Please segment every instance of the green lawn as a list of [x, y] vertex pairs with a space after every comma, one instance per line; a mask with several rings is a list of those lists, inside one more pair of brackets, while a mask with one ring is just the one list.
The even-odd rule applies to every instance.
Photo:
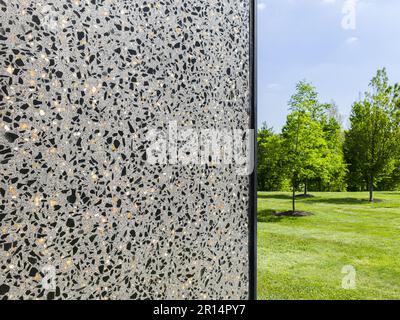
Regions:
[[[371, 204], [364, 200], [368, 197], [368, 193], [312, 193], [314, 197], [297, 200], [297, 209], [314, 213], [310, 217], [276, 217], [270, 213], [291, 210], [290, 193], [258, 192], [258, 299], [400, 299], [400, 193], [388, 192], [376, 192], [375, 197], [384, 201]], [[342, 279], [345, 275], [340, 272], [345, 265], [352, 265], [356, 270], [356, 289], [346, 290], [341, 287]]]

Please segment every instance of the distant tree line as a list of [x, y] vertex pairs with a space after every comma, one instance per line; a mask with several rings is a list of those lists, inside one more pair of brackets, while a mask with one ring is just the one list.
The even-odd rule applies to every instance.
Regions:
[[300, 81], [296, 86], [296, 91], [290, 99], [288, 104], [290, 112], [287, 117], [286, 123], [280, 133], [276, 133], [264, 123], [258, 132], [258, 189], [264, 191], [283, 191], [302, 192], [306, 197], [309, 191], [369, 191], [369, 200], [373, 201], [373, 190], [400, 190], [400, 84], [389, 85], [386, 69], [381, 69], [370, 82], [369, 90], [357, 101], [353, 104], [348, 129], [343, 129], [342, 118], [334, 102], [320, 103], [316, 88], [306, 81]]

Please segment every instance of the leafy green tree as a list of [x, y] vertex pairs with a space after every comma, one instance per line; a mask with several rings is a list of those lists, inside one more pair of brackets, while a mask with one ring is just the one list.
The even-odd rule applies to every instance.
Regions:
[[385, 171], [382, 175], [382, 177], [376, 184], [376, 190], [380, 190], [391, 191], [393, 190], [400, 191], [400, 157], [396, 157], [398, 158], [393, 161], [392, 160], [388, 166], [387, 166]]
[[319, 122], [312, 119], [310, 114], [302, 111], [295, 111], [288, 115], [287, 121], [283, 131], [284, 144], [287, 158], [287, 166], [290, 171], [292, 186], [292, 208], [295, 212], [295, 193], [299, 182], [304, 182], [304, 194], [307, 195], [307, 181], [320, 176], [324, 176], [327, 174], [326, 165], [327, 156], [329, 152], [322, 128]]
[[326, 179], [329, 174], [328, 169], [329, 154], [330, 153], [323, 129], [321, 124], [321, 120], [328, 106], [319, 104], [316, 89], [310, 84], [304, 81], [300, 81], [297, 85], [295, 94], [290, 98], [289, 105], [291, 112], [287, 117], [287, 121], [282, 131], [283, 141], [286, 157], [286, 163], [290, 173], [292, 185], [292, 210], [295, 211], [295, 195], [296, 189], [300, 181], [304, 183], [304, 194], [307, 195], [307, 185], [309, 180], [319, 177]]
[[344, 136], [341, 125], [342, 119], [337, 107], [334, 103], [327, 104], [326, 113], [321, 118], [321, 123], [329, 151], [325, 164], [326, 164], [326, 177], [319, 177], [319, 181], [324, 187], [320, 186], [320, 191], [346, 191], [346, 181], [347, 167], [344, 160], [343, 146], [344, 140]]
[[260, 130], [259, 128], [257, 140], [258, 146], [258, 166], [257, 170], [258, 190], [269, 191], [278, 191], [284, 189], [285, 176], [283, 171], [285, 170], [282, 151], [282, 136], [273, 132], [272, 128], [268, 128], [264, 122]]
[[388, 82], [388, 77], [385, 69], [378, 70], [376, 76], [370, 81], [370, 92], [366, 92], [364, 99], [355, 103], [352, 108], [352, 112], [350, 118], [351, 127], [346, 133], [346, 138], [345, 147], [346, 157], [349, 163], [350, 176], [352, 180], [361, 183], [366, 183], [369, 191], [369, 201], [374, 201], [373, 195], [374, 187], [380, 180], [394, 171], [394, 164], [398, 158], [398, 145], [400, 140], [399, 129], [399, 107], [398, 98], [400, 89], [398, 85], [390, 86]]
[[328, 106], [325, 104], [320, 104], [318, 101], [318, 94], [315, 87], [310, 83], [304, 80], [302, 80], [296, 84], [296, 91], [291, 97], [289, 101], [289, 111], [297, 111], [309, 114], [312, 120], [320, 120], [325, 113]]

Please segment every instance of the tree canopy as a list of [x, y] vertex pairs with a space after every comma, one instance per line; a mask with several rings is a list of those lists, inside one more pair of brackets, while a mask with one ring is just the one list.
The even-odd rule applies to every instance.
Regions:
[[346, 146], [345, 144], [346, 156], [351, 170], [353, 182], [360, 184], [365, 183], [368, 187], [370, 194], [369, 200], [373, 202], [373, 191], [378, 182], [390, 176], [395, 171], [399, 157], [398, 146], [400, 139], [399, 132], [398, 105], [399, 85], [389, 86], [386, 69], [378, 70], [376, 76], [370, 81], [370, 91], [365, 93], [365, 97], [353, 105], [350, 119], [351, 127], [346, 133]]

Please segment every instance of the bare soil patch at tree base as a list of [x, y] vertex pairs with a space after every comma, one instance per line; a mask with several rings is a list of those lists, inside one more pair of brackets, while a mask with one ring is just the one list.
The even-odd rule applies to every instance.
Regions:
[[287, 211], [283, 212], [278, 212], [273, 214], [273, 215], [278, 216], [298, 217], [303, 217], [312, 215], [312, 213], [303, 211]]
[[297, 198], [313, 198], [314, 196], [315, 195], [307, 194], [301, 194], [294, 196]]

